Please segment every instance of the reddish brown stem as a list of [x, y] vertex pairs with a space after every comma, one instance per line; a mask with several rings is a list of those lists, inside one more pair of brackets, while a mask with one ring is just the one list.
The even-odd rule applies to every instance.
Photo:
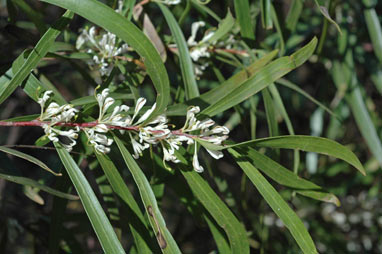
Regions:
[[[3, 121], [0, 121], [0, 126], [15, 127], [22, 127], [31, 126], [42, 127], [42, 126], [51, 124], [50, 122], [35, 120], [30, 121], [10, 122]], [[96, 120], [92, 122], [82, 123], [62, 123], [64, 122], [57, 123], [53, 126], [74, 127], [78, 127], [81, 129], [86, 128], [90, 128], [94, 127], [99, 124]], [[124, 127], [112, 125], [105, 125], [111, 130], [115, 129], [120, 130], [135, 131], [139, 131], [140, 126], [130, 126]], [[174, 135], [181, 136], [185, 136], [191, 138], [203, 138], [196, 135], [193, 135], [185, 133], [180, 129], [176, 130], [174, 130], [170, 132]], [[161, 133], [164, 131], [158, 130], [152, 132], [156, 133]]]

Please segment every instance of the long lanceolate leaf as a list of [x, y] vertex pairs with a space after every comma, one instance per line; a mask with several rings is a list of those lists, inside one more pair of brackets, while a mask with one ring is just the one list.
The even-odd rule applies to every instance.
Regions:
[[260, 193], [273, 210], [280, 218], [291, 233], [303, 252], [309, 254], [318, 253], [315, 247], [314, 243], [305, 227], [303, 223], [295, 213], [288, 205], [273, 187], [259, 171], [247, 160], [242, 158], [239, 152], [232, 148], [228, 150], [233, 156], [238, 164], [243, 170]]
[[72, 200], [78, 200], [78, 196], [73, 195], [65, 193], [59, 191], [44, 185], [36, 181], [29, 178], [4, 174], [0, 174], [0, 178], [9, 181], [19, 184], [36, 188], [61, 198]]
[[380, 63], [382, 63], [382, 43], [381, 45], [382, 37], [382, 30], [380, 22], [377, 14], [375, 8], [372, 7], [374, 1], [370, 0], [363, 0], [362, 2], [364, 3], [365, 7], [364, 14], [366, 23], [371, 40], [373, 45], [375, 54], [377, 57]]
[[177, 104], [169, 106], [167, 111], [167, 115], [185, 115], [189, 105], [197, 105], [203, 108], [215, 103], [227, 94], [231, 92], [241, 85], [245, 81], [257, 73], [277, 55], [278, 51], [274, 50], [252, 64], [245, 69], [240, 71], [224, 82], [217, 87], [208, 91], [197, 98], [190, 100], [183, 104]]
[[140, 253], [154, 253], [149, 249], [150, 238], [149, 231], [147, 227], [147, 224], [141, 211], [133, 196], [128, 188], [125, 183], [111, 159], [106, 155], [95, 153], [100, 164], [113, 190], [128, 206], [131, 210], [130, 218], [128, 218], [131, 231], [133, 235], [136, 246]]
[[321, 188], [313, 183], [299, 177], [275, 161], [265, 155], [262, 154], [250, 147], [245, 147], [245, 149], [240, 149], [240, 151], [243, 156], [247, 156], [251, 163], [257, 168], [263, 172], [269, 177], [273, 180], [282, 185], [293, 188], [299, 189], [312, 190], [317, 190]]
[[313, 53], [317, 43], [317, 39], [315, 37], [311, 42], [290, 56], [282, 57], [272, 62], [263, 68], [254, 76], [243, 83], [230, 93], [227, 94], [216, 103], [211, 105], [200, 113], [211, 117], [242, 102], [263, 89], [292, 70], [304, 63]]
[[245, 229], [244, 228], [224, 203], [220, 199], [217, 195], [208, 184], [197, 172], [193, 171], [181, 171], [186, 180], [188, 184], [191, 188], [194, 194], [200, 201], [210, 213], [211, 215], [216, 221], [225, 231], [228, 237], [230, 244], [232, 254], [242, 254], [249, 253], [249, 246]]
[[172, 14], [168, 8], [162, 4], [158, 4], [167, 22], [173, 36], [178, 49], [179, 55], [179, 59], [183, 81], [185, 86], [185, 92], [187, 100], [199, 96], [199, 92], [194, 73], [194, 68], [191, 59], [187, 44], [183, 34], [177, 22]]
[[60, 158], [72, 182], [80, 197], [80, 199], [91, 223], [96, 234], [105, 253], [106, 254], [124, 254], [125, 252], [118, 239], [111, 224], [99, 202], [96, 197], [94, 192], [83, 174], [73, 159], [67, 151], [57, 143], [54, 143]]
[[1, 146], [0, 147], [0, 151], [6, 153], [13, 155], [31, 162], [39, 166], [45, 170], [57, 176], [59, 176], [62, 174], [54, 172], [52, 169], [51, 169], [44, 163], [36, 158], [32, 156], [21, 152], [7, 147]]
[[0, 88], [0, 104], [4, 102], [4, 100], [8, 98], [17, 87], [19, 85], [23, 82], [26, 77], [30, 74], [31, 70], [35, 68], [39, 61], [45, 56], [57, 37], [60, 33], [67, 25], [70, 21], [73, 16], [73, 12], [68, 11], [51, 27], [47, 31], [39, 41], [36, 46], [29, 55], [27, 59], [19, 70], [14, 75], [12, 79], [1, 87]]
[[338, 158], [343, 160], [352, 165], [357, 169], [363, 174], [366, 174], [364, 169], [362, 165], [356, 156], [346, 147], [332, 140], [324, 138], [319, 137], [296, 135], [291, 136], [284, 136], [265, 138], [253, 140], [226, 147], [243, 147], [247, 146], [258, 147], [281, 148], [288, 149], [298, 149], [303, 151], [320, 153]]
[[342, 84], [346, 84], [350, 88], [347, 96], [345, 97], [352, 110], [354, 117], [362, 135], [366, 142], [371, 152], [372, 152], [379, 163], [382, 167], [382, 143], [379, 137], [376, 129], [365, 104], [365, 100], [361, 92], [361, 87], [354, 71], [354, 62], [352, 52], [348, 51], [345, 58], [347, 62], [341, 63], [334, 60], [333, 69], [333, 73], [332, 73], [334, 82], [338, 89], [340, 89]]
[[250, 14], [249, 1], [247, 0], [234, 0], [234, 2], [236, 17], [240, 26], [240, 31], [241, 35], [245, 38], [251, 39], [255, 39], [254, 29], [251, 20]]
[[68, 9], [116, 35], [123, 40], [137, 52], [141, 56], [147, 71], [151, 78], [157, 92], [156, 106], [155, 110], [146, 121], [147, 122], [154, 118], [156, 116], [164, 112], [169, 100], [169, 81], [167, 73], [163, 63], [157, 51], [150, 41], [143, 32], [138, 29], [135, 25], [109, 7], [96, 0], [41, 0], [67, 9]]
[[135, 160], [118, 137], [114, 136], [115, 141], [118, 146], [123, 158], [131, 173], [137, 185], [151, 225], [154, 231], [159, 245], [163, 253], [181, 253], [175, 241], [170, 233], [167, 228], [163, 217], [160, 211], [155, 197], [152, 189], [146, 177], [138, 165]]
[[330, 193], [324, 192], [321, 187], [313, 183], [298, 176], [275, 161], [268, 157], [260, 153], [254, 149], [250, 147], [245, 147], [245, 149], [239, 149], [241, 155], [246, 157], [251, 164], [260, 170], [270, 178], [280, 184], [289, 187], [294, 188], [296, 192], [300, 194], [317, 200], [334, 203], [339, 206], [339, 202], [338, 198], [334, 195]]
[[[182, 173], [191, 189], [194, 194], [208, 211], [218, 224], [224, 230], [228, 237], [231, 249], [231, 253], [244, 254], [249, 253], [249, 245], [245, 229], [243, 225], [239, 222], [235, 216], [218, 196], [204, 179], [198, 173], [193, 170], [186, 169], [182, 166], [180, 166], [182, 169], [181, 173]], [[177, 153], [178, 158], [184, 165], [189, 164], [186, 160], [181, 154]]]

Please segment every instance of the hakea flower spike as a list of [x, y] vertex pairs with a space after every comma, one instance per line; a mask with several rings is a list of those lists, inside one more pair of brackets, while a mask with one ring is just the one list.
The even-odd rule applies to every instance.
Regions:
[[[66, 150], [71, 151], [76, 142], [80, 129], [84, 131], [88, 139], [88, 143], [93, 146], [96, 152], [105, 154], [110, 152], [113, 140], [106, 135], [112, 129], [118, 129], [123, 133], [127, 130], [134, 153], [133, 157], [137, 159], [143, 155], [143, 151], [153, 145], [161, 145], [163, 153], [163, 162], [165, 167], [169, 169], [165, 162], [180, 163], [175, 153], [183, 144], [194, 145], [194, 152], [192, 160], [192, 164], [195, 171], [199, 172], [203, 172], [203, 168], [200, 164], [198, 158], [198, 143], [205, 147], [206, 142], [211, 144], [220, 146], [228, 138], [229, 130], [226, 126], [217, 126], [212, 119], [208, 119], [198, 120], [197, 115], [200, 111], [199, 106], [192, 106], [188, 108], [184, 125], [181, 129], [175, 130], [170, 130], [167, 117], [163, 114], [155, 117], [151, 119], [150, 117], [156, 108], [156, 104], [139, 116], [146, 102], [146, 98], [139, 98], [134, 108], [134, 112], [132, 116], [128, 115], [129, 106], [123, 105], [118, 105], [113, 107], [115, 100], [109, 96], [110, 92], [107, 88], [95, 95], [99, 108], [99, 115], [97, 121], [86, 123], [71, 123], [78, 110], [67, 104], [61, 106], [52, 101], [46, 108], [46, 105], [52, 93], [51, 91], [46, 91], [38, 101], [41, 107], [41, 114], [38, 120], [44, 123], [41, 125], [49, 139], [54, 142], [60, 142]], [[207, 152], [215, 159], [219, 159], [223, 157], [223, 153], [218, 150], [213, 150], [206, 148]], [[64, 130], [58, 129], [64, 126], [68, 126], [75, 127], [68, 130]]]

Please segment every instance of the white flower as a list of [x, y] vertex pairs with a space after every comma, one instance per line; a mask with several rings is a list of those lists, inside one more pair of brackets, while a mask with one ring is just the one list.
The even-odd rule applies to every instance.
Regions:
[[94, 127], [89, 129], [90, 128], [86, 128], [85, 131], [89, 141], [89, 143], [93, 145], [96, 151], [100, 153], [105, 154], [110, 152], [110, 147], [108, 146], [111, 146], [113, 142], [113, 139], [108, 138], [105, 134], [96, 133], [99, 132], [103, 133], [107, 132], [107, 126], [103, 124], [99, 124]]
[[108, 132], [108, 128], [107, 125], [103, 124], [98, 124], [92, 128], [93, 130], [97, 132], [104, 133]]
[[42, 97], [38, 99], [38, 103], [40, 104], [42, 110], [43, 110], [47, 101], [49, 100], [50, 96], [53, 92], [54, 91], [49, 90], [47, 91], [45, 91]]
[[130, 137], [134, 152], [133, 156], [136, 160], [137, 159], [141, 156], [142, 156], [142, 151], [150, 147], [150, 145], [146, 143], [142, 144], [138, 143], [132, 136], [131, 133], [129, 133]]
[[54, 116], [60, 113], [61, 112], [61, 108], [60, 107], [57, 103], [53, 102], [49, 104], [49, 105], [40, 117], [40, 120], [47, 120], [53, 116]]
[[200, 27], [204, 27], [205, 26], [205, 22], [201, 21], [196, 22], [192, 23], [191, 30], [191, 36], [188, 38], [187, 43], [190, 46], [194, 46], [198, 44], [195, 40], [197, 33]]
[[76, 41], [76, 49], [78, 50], [85, 44], [88, 39], [87, 31], [86, 30], [82, 30], [82, 32], [78, 37]]
[[207, 149], [205, 150], [215, 159], [219, 159], [223, 157], [224, 156], [222, 152], [217, 150], [213, 150]]
[[171, 161], [175, 163], [179, 163], [180, 161], [175, 155], [175, 150], [178, 150], [179, 148], [179, 146], [177, 146], [175, 147], [170, 145], [170, 148], [166, 148], [165, 144], [163, 143], [162, 142], [163, 156], [163, 162], [166, 168], [167, 168], [165, 161]]
[[126, 116], [121, 112], [125, 112], [127, 113], [129, 109], [129, 107], [125, 105], [120, 105], [122, 106], [116, 106], [113, 110], [112, 114], [101, 121], [106, 122], [112, 125], [119, 126], [125, 126], [124, 120]]
[[146, 103], [146, 99], [141, 97], [137, 100], [137, 101], [133, 116], [130, 120], [130, 118], [126, 119], [126, 124], [129, 126], [133, 125], [133, 122], [136, 117], [142, 108], [145, 104]]
[[[186, 121], [184, 127], [180, 130], [183, 132], [192, 132], [199, 131], [199, 134], [193, 136], [197, 138], [215, 145], [221, 145], [223, 141], [224, 141], [228, 138], [229, 130], [226, 126], [216, 126], [210, 129], [215, 123], [212, 119], [206, 119], [201, 121], [197, 119], [195, 115], [200, 112], [200, 108], [196, 106], [193, 106], [188, 109], [186, 117]], [[223, 157], [223, 153], [221, 151], [215, 150], [206, 149], [209, 154], [215, 159], [219, 159]], [[199, 165], [196, 155], [194, 154], [193, 162], [194, 168], [198, 169]], [[186, 142], [190, 143], [189, 141]]]
[[77, 109], [73, 108], [73, 105], [66, 104], [61, 106], [60, 106], [55, 102], [51, 102], [45, 110], [45, 105], [48, 100], [49, 100], [50, 96], [53, 92], [51, 91], [46, 91], [41, 98], [38, 99], [38, 103], [40, 104], [41, 108], [41, 113], [39, 119], [41, 121], [51, 121], [51, 124], [55, 124], [61, 122], [69, 122], [75, 116], [78, 111]]
[[194, 150], [195, 149], [193, 158], [193, 162], [192, 162], [194, 170], [199, 173], [201, 173], [205, 170], [204, 169], [199, 163], [197, 155], [197, 144], [195, 141], [195, 146]]
[[123, 2], [123, 0], [118, 0], [118, 7], [115, 11], [120, 14], [122, 14]]
[[[109, 75], [114, 66], [113, 61], [114, 61], [114, 57], [127, 52], [129, 48], [127, 44], [122, 44], [119, 48], [116, 42], [116, 35], [109, 32], [106, 32], [102, 34], [97, 34], [96, 27], [92, 26], [89, 30], [84, 29], [77, 39], [76, 44], [76, 48], [79, 49], [83, 47], [87, 42], [90, 47], [87, 51], [88, 53], [93, 55], [93, 62], [90, 62], [89, 65], [98, 65], [100, 72], [102, 76]], [[119, 5], [117, 12], [122, 11], [122, 5]]]
[[202, 45], [204, 46], [195, 47], [190, 50], [190, 55], [193, 61], [195, 62], [199, 60], [199, 58], [204, 57], [210, 57], [210, 53], [208, 51], [208, 46], [206, 45]]
[[139, 119], [135, 124], [136, 125], [141, 123], [147, 119], [155, 109], [156, 107], [156, 103], [154, 103], [151, 109], [147, 110]]
[[200, 108], [197, 106], [192, 106], [190, 107], [189, 107], [188, 111], [187, 111], [185, 124], [182, 129], [182, 131], [192, 131], [194, 127], [197, 122], [195, 115], [196, 114], [200, 112]]
[[115, 101], [113, 98], [109, 97], [108, 98], [109, 93], [109, 89], [107, 88], [101, 92], [101, 94], [96, 94], [96, 99], [98, 103], [99, 107], [99, 116], [98, 121], [101, 122], [102, 122], [103, 117], [105, 114], [107, 110]]
[[[49, 139], [53, 142], [59, 142], [69, 153], [72, 149], [74, 145], [75, 147], [76, 143], [76, 140], [78, 137], [79, 128], [78, 125], [75, 129], [71, 129], [67, 131], [63, 131], [52, 127], [51, 125], [45, 124], [41, 127], [43, 128], [45, 133]], [[59, 141], [59, 136], [66, 137], [69, 139], [69, 144], [64, 143]]]

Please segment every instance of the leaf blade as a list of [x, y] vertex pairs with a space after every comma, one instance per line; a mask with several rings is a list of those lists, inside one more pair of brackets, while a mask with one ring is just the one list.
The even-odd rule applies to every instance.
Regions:
[[142, 201], [149, 216], [148, 217], [151, 225], [157, 237], [158, 243], [163, 253], [181, 253], [175, 241], [170, 233], [167, 228], [163, 217], [159, 209], [155, 196], [151, 187], [146, 177], [136, 162], [131, 155], [122, 142], [118, 137], [114, 136], [114, 139], [120, 151], [125, 162], [133, 176], [134, 180], [137, 184]]
[[230, 93], [225, 96], [215, 103], [209, 106], [200, 113], [202, 114], [211, 117], [227, 109], [240, 103], [266, 87], [292, 70], [304, 63], [313, 53], [317, 43], [317, 39], [313, 38], [311, 42], [290, 56], [282, 57], [272, 62], [264, 67], [255, 75], [243, 83]]
[[163, 5], [158, 3], [158, 4], [165, 18], [173, 36], [178, 49], [179, 55], [180, 64], [182, 76], [185, 88], [186, 99], [188, 100], [200, 96], [199, 91], [194, 72], [194, 68], [188, 48], [188, 46], [183, 34], [176, 20], [170, 11], [167, 7]]
[[94, 192], [83, 174], [73, 159], [67, 151], [57, 143], [54, 144], [61, 160], [70, 178], [80, 197], [80, 199], [88, 216], [88, 217], [105, 253], [112, 254], [121, 254], [125, 252], [118, 239], [111, 224], [99, 202], [96, 197]]
[[230, 154], [235, 158], [237, 163], [242, 169], [272, 209], [280, 218], [289, 230], [300, 247], [304, 253], [318, 253], [315, 247], [314, 243], [304, 225], [297, 215], [295, 213], [266, 179], [261, 174], [257, 169], [248, 162], [240, 159], [240, 154], [234, 149], [229, 149]]

